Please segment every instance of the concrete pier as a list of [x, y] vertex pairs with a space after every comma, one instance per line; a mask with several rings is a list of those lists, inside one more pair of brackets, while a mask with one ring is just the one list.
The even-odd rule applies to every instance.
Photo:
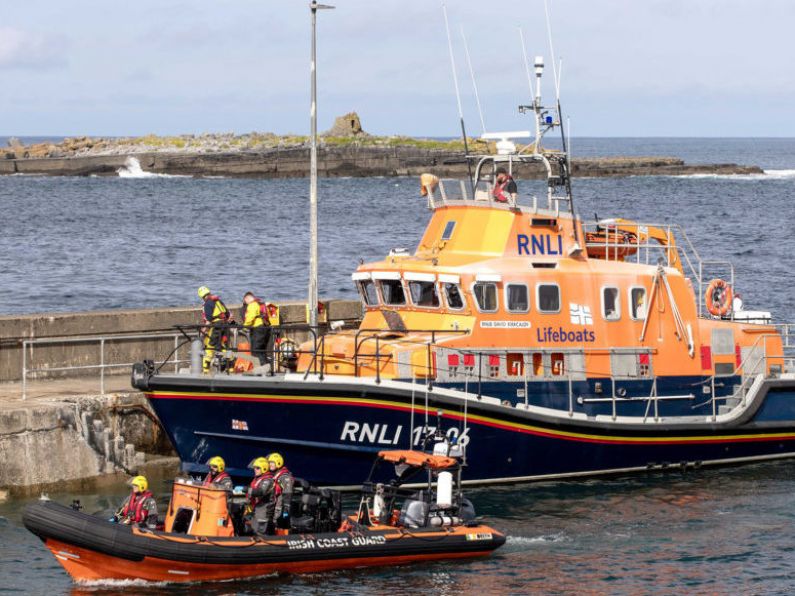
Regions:
[[[130, 388], [130, 363], [144, 359], [163, 360], [174, 350], [176, 336], [171, 328], [176, 324], [198, 324], [200, 317], [197, 307], [29, 315], [0, 317], [0, 484], [0, 498], [5, 491], [24, 494], [52, 488], [80, 487], [122, 474], [134, 474], [154, 465], [166, 465], [176, 469], [177, 461], [166, 436], [142, 394]], [[330, 321], [341, 320], [354, 323], [362, 317], [359, 301], [331, 301], [325, 302]], [[305, 323], [306, 303], [280, 304], [281, 324]], [[299, 341], [306, 338], [300, 327], [284, 334]], [[188, 345], [182, 348], [180, 359], [188, 359]], [[102, 372], [97, 366], [120, 364]]]
[[9, 397], [15, 386], [3, 385], [0, 403], [0, 482], [0, 488], [8, 489], [13, 493], [24, 493], [78, 483], [98, 476], [136, 473], [152, 461], [170, 457], [171, 466], [175, 463], [173, 450], [141, 393], [129, 391], [99, 395], [79, 393], [84, 388], [72, 381], [65, 387], [61, 381], [47, 381], [47, 387], [37, 387], [37, 397], [23, 401], [18, 397]]

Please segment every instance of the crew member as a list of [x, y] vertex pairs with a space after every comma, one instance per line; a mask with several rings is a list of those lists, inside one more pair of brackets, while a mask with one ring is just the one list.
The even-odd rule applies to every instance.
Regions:
[[270, 339], [271, 331], [267, 308], [267, 304], [251, 292], [247, 292], [243, 298], [243, 324], [250, 332], [251, 356], [258, 358], [261, 365], [268, 361], [268, 344]]
[[250, 484], [247, 495], [249, 500], [250, 522], [253, 531], [258, 534], [268, 534], [271, 518], [273, 489], [275, 484], [273, 476], [269, 469], [269, 463], [267, 457], [257, 457], [248, 466], [254, 470], [254, 477]]
[[198, 296], [203, 302], [203, 310], [202, 314], [205, 325], [204, 332], [204, 344], [203, 371], [208, 373], [215, 351], [225, 348], [225, 334], [224, 325], [230, 321], [229, 312], [226, 306], [220, 298], [212, 294], [209, 288], [203, 286], [198, 289]]
[[207, 487], [222, 488], [231, 492], [234, 488], [232, 478], [225, 471], [225, 461], [219, 456], [214, 456], [206, 463], [209, 467], [209, 471], [203, 482], [203, 486]]
[[290, 527], [289, 513], [294, 483], [294, 477], [284, 465], [284, 458], [278, 453], [272, 453], [268, 455], [269, 469], [273, 477], [274, 482], [273, 495], [272, 527], [286, 528]]
[[114, 516], [113, 520], [119, 523], [154, 529], [157, 525], [157, 505], [152, 493], [148, 489], [148, 482], [145, 477], [140, 475], [131, 479], [128, 484], [132, 487], [131, 493]]
[[732, 309], [735, 314], [743, 310], [743, 300], [740, 293], [736, 293], [733, 299], [732, 305]]
[[505, 168], [499, 167], [496, 172], [495, 184], [492, 193], [494, 200], [500, 203], [508, 203], [510, 198], [511, 204], [515, 204], [518, 192], [517, 185], [512, 177]]

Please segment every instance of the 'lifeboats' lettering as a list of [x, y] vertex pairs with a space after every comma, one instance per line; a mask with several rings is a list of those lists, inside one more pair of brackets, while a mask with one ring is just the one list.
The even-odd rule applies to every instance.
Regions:
[[589, 330], [577, 331], [570, 331], [563, 328], [543, 327], [545, 328], [537, 328], [537, 341], [540, 343], [564, 343], [568, 342], [575, 343], [591, 343], [595, 342], [595, 332]]

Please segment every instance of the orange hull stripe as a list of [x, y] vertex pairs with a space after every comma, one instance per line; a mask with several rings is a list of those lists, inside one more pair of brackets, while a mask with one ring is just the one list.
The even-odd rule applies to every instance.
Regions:
[[214, 581], [259, 577], [278, 573], [299, 574], [368, 566], [387, 566], [439, 560], [483, 557], [490, 554], [491, 550], [460, 553], [441, 553], [416, 555], [360, 557], [353, 558], [245, 565], [204, 565], [196, 563], [173, 562], [168, 560], [146, 557], [141, 561], [131, 561], [47, 539], [46, 544], [72, 578], [80, 582], [106, 580], [138, 579], [155, 582], [181, 582]]

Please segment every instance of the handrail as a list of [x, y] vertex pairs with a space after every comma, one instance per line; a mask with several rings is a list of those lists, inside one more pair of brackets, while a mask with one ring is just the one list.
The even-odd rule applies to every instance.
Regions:
[[[178, 359], [178, 352], [180, 345], [179, 340], [184, 334], [180, 332], [166, 333], [150, 333], [101, 335], [70, 337], [61, 337], [31, 338], [22, 340], [22, 358], [21, 369], [22, 399], [27, 400], [28, 375], [32, 373], [43, 372], [63, 372], [73, 370], [79, 370], [100, 369], [100, 394], [105, 395], [105, 369], [125, 367], [131, 367], [135, 363], [105, 363], [105, 343], [118, 341], [164, 339], [174, 338], [174, 349], [163, 364], [173, 363], [176, 371], [179, 364], [187, 361]], [[99, 364], [79, 365], [41, 368], [35, 369], [28, 368], [28, 351], [35, 345], [80, 344], [82, 343], [99, 343]], [[167, 360], [173, 355], [174, 360]]]

